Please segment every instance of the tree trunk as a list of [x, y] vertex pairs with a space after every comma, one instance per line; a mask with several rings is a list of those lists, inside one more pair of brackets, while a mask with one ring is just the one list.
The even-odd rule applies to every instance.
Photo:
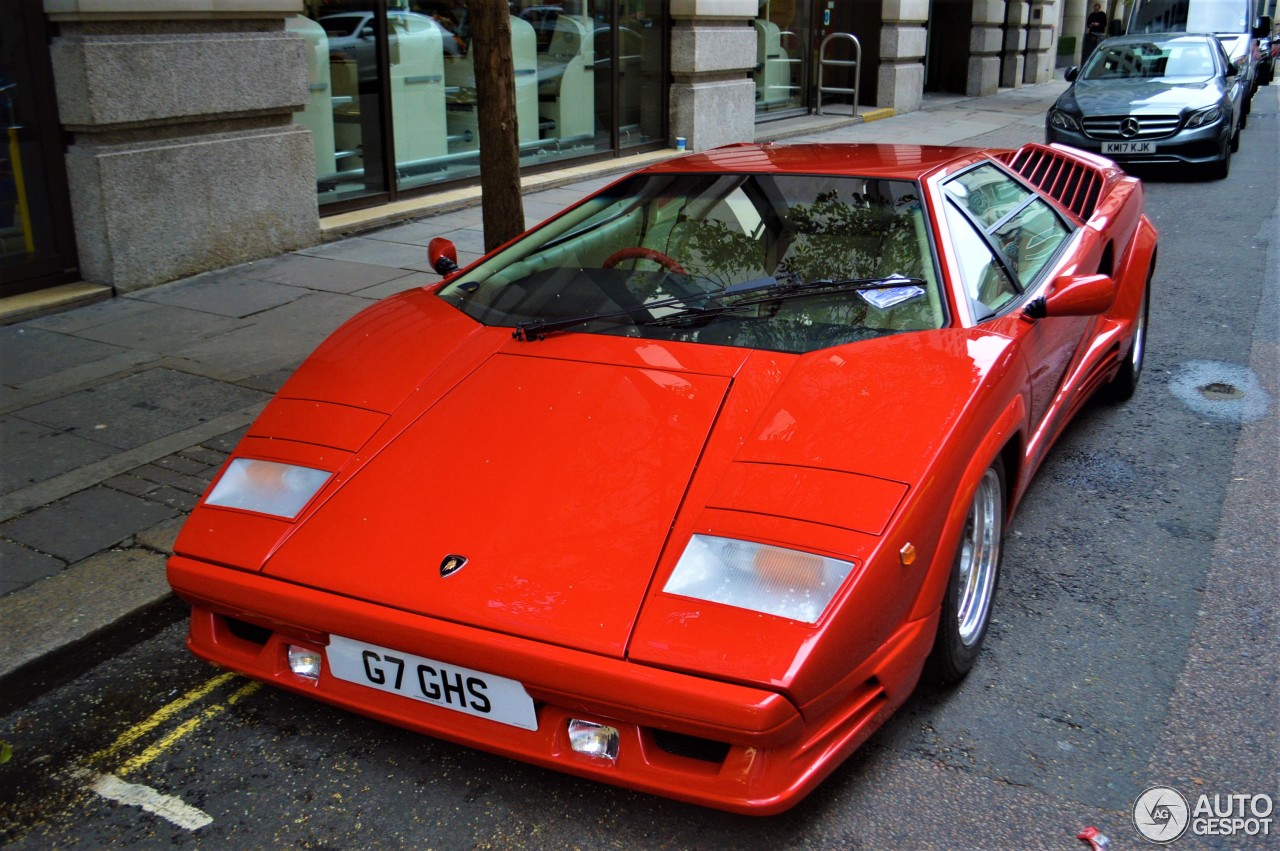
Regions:
[[495, 248], [525, 231], [519, 172], [519, 149], [510, 20], [507, 0], [468, 0], [468, 13], [471, 38], [469, 51], [473, 61], [477, 101], [484, 240], [486, 252]]

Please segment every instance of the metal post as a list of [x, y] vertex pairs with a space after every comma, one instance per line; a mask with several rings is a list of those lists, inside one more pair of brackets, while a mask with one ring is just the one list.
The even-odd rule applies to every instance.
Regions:
[[[822, 41], [819, 49], [817, 101], [813, 114], [822, 115], [822, 100], [825, 93], [853, 95], [852, 114], [857, 115], [861, 51], [860, 43], [853, 34], [844, 32], [829, 33]], [[839, 67], [852, 67], [854, 71], [854, 88], [828, 87], [823, 85], [824, 71], [826, 66]], [[847, 39], [854, 44], [854, 60], [826, 59], [826, 48], [833, 39]]]

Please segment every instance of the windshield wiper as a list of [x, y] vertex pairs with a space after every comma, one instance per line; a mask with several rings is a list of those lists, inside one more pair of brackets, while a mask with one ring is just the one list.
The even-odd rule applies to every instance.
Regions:
[[[928, 283], [922, 279], [895, 275], [885, 277], [865, 278], [802, 280], [794, 273], [784, 273], [777, 277], [769, 276], [698, 294], [676, 296], [637, 306], [648, 311], [681, 305], [686, 308], [646, 320], [636, 318], [636, 309], [605, 312], [556, 320], [539, 320], [517, 323], [512, 335], [515, 339], [524, 342], [542, 339], [548, 334], [596, 321], [627, 318], [640, 325], [662, 325], [695, 318], [707, 318], [746, 309], [757, 305], [809, 295], [828, 290], [887, 290], [905, 287], [925, 287]], [[706, 307], [688, 306], [689, 302], [736, 296], [749, 296], [731, 304]]]
[[[565, 330], [595, 321], [628, 318], [640, 325], [660, 322], [664, 317], [656, 317], [651, 320], [639, 320], [635, 315], [638, 310], [650, 311], [667, 307], [686, 306], [690, 303], [743, 293], [776, 285], [778, 279], [767, 277], [701, 293], [674, 296], [638, 305], [632, 309], [598, 313], [555, 320], [535, 320], [517, 323], [512, 336], [517, 340], [525, 342], [543, 339], [547, 334]], [[700, 313], [706, 310], [719, 310], [693, 307], [688, 307], [686, 311], [677, 311], [682, 314]]]

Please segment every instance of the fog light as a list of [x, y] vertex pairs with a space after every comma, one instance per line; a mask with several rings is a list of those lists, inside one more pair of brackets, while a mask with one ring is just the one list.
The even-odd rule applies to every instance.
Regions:
[[619, 734], [616, 728], [578, 719], [571, 719], [568, 723], [568, 729], [572, 751], [594, 757], [616, 761], [619, 745]]
[[318, 679], [322, 663], [322, 654], [318, 651], [294, 645], [288, 645], [288, 660], [291, 671], [298, 676], [314, 680]]

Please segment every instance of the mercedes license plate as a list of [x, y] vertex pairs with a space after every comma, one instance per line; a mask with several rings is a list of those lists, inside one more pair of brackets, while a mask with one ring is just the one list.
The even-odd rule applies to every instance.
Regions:
[[1102, 153], [1127, 155], [1142, 154], [1155, 154], [1158, 146], [1153, 142], [1145, 141], [1127, 141], [1125, 142], [1104, 142], [1102, 146]]
[[533, 701], [520, 682], [491, 674], [333, 635], [326, 652], [330, 672], [339, 679], [527, 730], [536, 730], [538, 725]]

